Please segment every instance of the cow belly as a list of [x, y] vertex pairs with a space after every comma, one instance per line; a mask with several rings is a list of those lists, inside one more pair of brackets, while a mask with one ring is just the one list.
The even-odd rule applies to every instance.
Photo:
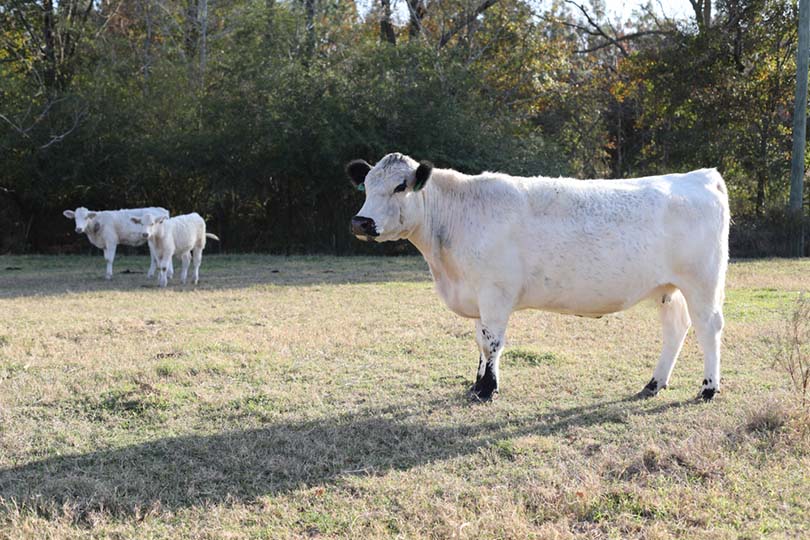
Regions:
[[475, 291], [459, 283], [455, 283], [440, 279], [436, 281], [437, 292], [449, 309], [458, 315], [468, 318], [480, 318], [479, 308]]
[[518, 309], [538, 309], [560, 313], [592, 317], [597, 317], [625, 310], [643, 300], [657, 295], [662, 296], [675, 288], [665, 280], [649, 280], [639, 276], [632, 281], [592, 283], [572, 283], [567, 286], [553, 287], [548, 284], [533, 290], [529, 288], [519, 302]]

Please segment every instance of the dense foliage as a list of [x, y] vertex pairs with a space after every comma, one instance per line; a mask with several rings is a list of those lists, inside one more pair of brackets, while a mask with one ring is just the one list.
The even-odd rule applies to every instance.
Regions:
[[0, 251], [41, 251], [87, 249], [60, 213], [64, 208], [163, 205], [175, 213], [199, 211], [229, 250], [345, 253], [366, 249], [348, 235], [346, 223], [363, 199], [344, 179], [342, 165], [351, 158], [374, 160], [393, 150], [465, 171], [500, 170], [508, 173], [616, 177], [717, 166], [725, 176], [732, 196], [734, 254], [780, 253], [784, 249], [782, 224], [789, 182], [790, 132], [796, 47], [796, 7], [788, 0], [696, 0], [693, 19], [670, 21], [650, 6], [620, 25], [606, 17], [601, 4], [537, 3], [520, 0], [413, 0], [361, 2], [333, 0], [182, 0], [0, 0]]

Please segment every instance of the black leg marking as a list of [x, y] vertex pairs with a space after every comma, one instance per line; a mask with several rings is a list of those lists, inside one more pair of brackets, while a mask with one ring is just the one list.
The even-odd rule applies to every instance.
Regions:
[[470, 390], [470, 398], [480, 401], [489, 401], [493, 399], [494, 394], [498, 393], [498, 387], [491, 364], [488, 361], [487, 363], [483, 377], [478, 377], [475, 383]]
[[638, 398], [649, 398], [655, 396], [659, 391], [663, 387], [659, 387], [658, 382], [653, 377], [641, 391], [637, 395]]
[[713, 400], [714, 396], [716, 395], [717, 391], [715, 388], [706, 388], [701, 391], [700, 397], [704, 402], [708, 402], [712, 400]]

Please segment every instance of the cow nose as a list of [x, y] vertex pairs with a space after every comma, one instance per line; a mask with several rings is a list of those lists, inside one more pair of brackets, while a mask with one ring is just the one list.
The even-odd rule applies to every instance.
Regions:
[[147, 239], [149, 235], [147, 234], [149, 233], [142, 233], [142, 237], [146, 239]]
[[378, 236], [374, 220], [370, 218], [359, 216], [354, 216], [351, 220], [351, 230], [352, 234], [360, 236]]
[[74, 230], [78, 233], [82, 233], [83, 232], [83, 228], [78, 227]]

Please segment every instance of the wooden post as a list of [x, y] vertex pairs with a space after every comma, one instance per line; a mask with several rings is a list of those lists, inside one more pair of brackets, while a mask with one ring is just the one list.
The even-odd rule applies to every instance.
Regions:
[[799, 16], [797, 66], [797, 79], [793, 120], [793, 144], [791, 170], [791, 181], [788, 211], [788, 217], [790, 225], [790, 255], [796, 257], [802, 256], [804, 251], [803, 210], [802, 206], [803, 192], [803, 179], [805, 171], [805, 160], [807, 109], [808, 75], [808, 62], [810, 58], [810, 0], [799, 0]]

